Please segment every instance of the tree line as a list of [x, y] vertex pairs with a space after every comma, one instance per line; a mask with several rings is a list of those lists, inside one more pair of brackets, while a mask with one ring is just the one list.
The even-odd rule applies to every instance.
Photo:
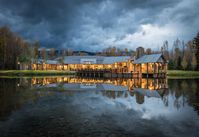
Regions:
[[[162, 53], [165, 58], [168, 62], [168, 66], [170, 70], [199, 70], [199, 32], [194, 38], [186, 43], [182, 40], [182, 41], [178, 39], [175, 40], [170, 49], [169, 43], [167, 40], [163, 42], [163, 44], [160, 49], [154, 50], [150, 48], [146, 48], [148, 49], [144, 50], [144, 54], [151, 54], [158, 53]], [[117, 48], [113, 46], [114, 47], [109, 47], [102, 50], [102, 52], [98, 53], [98, 55], [113, 56], [136, 56], [136, 51], [127, 49], [128, 48], [123, 49]]]
[[199, 70], [199, 32], [196, 37], [186, 43], [183, 41], [181, 41], [178, 39], [174, 41], [171, 49], [168, 49], [168, 41], [165, 41], [160, 51], [169, 62], [168, 64], [169, 68], [169, 69], [174, 70]]
[[21, 63], [26, 63], [30, 65], [33, 60], [32, 60], [37, 54], [38, 50], [37, 49], [33, 50], [35, 46], [39, 46], [38, 42], [32, 43], [29, 42], [25, 40], [21, 37], [15, 33], [11, 31], [8, 27], [4, 26], [2, 27], [0, 27], [0, 68], [1, 70], [14, 69], [18, 69], [18, 65]]
[[15, 69], [17, 68], [17, 64], [19, 60], [27, 60], [26, 55], [30, 52], [28, 46], [29, 48], [29, 43], [25, 42], [21, 37], [14, 33], [10, 31], [11, 30], [7, 27], [1, 27], [0, 30], [0, 69]]

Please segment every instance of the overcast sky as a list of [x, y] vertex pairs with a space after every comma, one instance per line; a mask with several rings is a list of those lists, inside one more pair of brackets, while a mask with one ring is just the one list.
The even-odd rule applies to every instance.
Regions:
[[134, 49], [139, 46], [155, 48], [162, 45], [165, 40], [168, 40], [171, 47], [173, 40], [178, 39], [187, 41], [193, 38], [199, 30], [199, 0], [0, 0], [0, 26], [7, 25], [15, 32], [16, 32], [25, 38], [31, 40], [39, 40], [43, 46], [47, 47], [64, 48], [71, 48], [74, 50], [83, 50], [96, 51], [111, 46], [115, 46], [121, 48], [125, 48]]

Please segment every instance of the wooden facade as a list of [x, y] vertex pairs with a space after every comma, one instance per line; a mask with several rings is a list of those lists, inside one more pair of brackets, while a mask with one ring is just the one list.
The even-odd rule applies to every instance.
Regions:
[[134, 70], [135, 74], [134, 72], [135, 78], [138, 74], [139, 76], [137, 77], [166, 77], [168, 67], [168, 63], [165, 58], [164, 58], [162, 54], [153, 54], [149, 55], [145, 55], [134, 61]]

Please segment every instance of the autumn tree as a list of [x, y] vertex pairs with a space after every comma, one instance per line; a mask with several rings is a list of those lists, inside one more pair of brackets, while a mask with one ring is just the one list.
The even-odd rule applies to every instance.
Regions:
[[147, 48], [146, 51], [147, 56], [148, 55], [153, 53], [152, 52], [151, 48]]
[[125, 53], [125, 56], [128, 56], [129, 51], [128, 48], [126, 48], [124, 49]]
[[163, 55], [166, 60], [169, 60], [169, 52], [168, 47], [169, 45], [167, 39], [163, 44], [162, 48], [161, 46], [161, 51]]
[[36, 69], [38, 69], [38, 66], [39, 54], [40, 43], [39, 42], [35, 42], [33, 45], [33, 61], [36, 65]]
[[188, 64], [186, 56], [184, 54], [184, 56], [181, 63], [183, 69], [185, 70], [186, 69]]
[[191, 66], [192, 64], [192, 68], [194, 71], [197, 66], [197, 59], [195, 54], [193, 54], [192, 59]]
[[30, 44], [23, 39], [15, 33], [14, 33], [7, 27], [0, 27], [0, 69], [17, 69], [18, 63], [19, 62], [25, 62], [29, 61], [31, 57], [30, 58], [31, 54], [29, 52], [29, 46]]
[[42, 69], [44, 69], [44, 65], [47, 61], [48, 60], [47, 53], [46, 49], [44, 48], [42, 48], [41, 51], [41, 58], [43, 59], [42, 64]]
[[110, 47], [110, 56], [116, 56], [116, 47], [112, 46], [114, 47]]
[[192, 68], [191, 61], [192, 63], [192, 58], [193, 52], [195, 55], [195, 47], [193, 43], [193, 40], [188, 41], [185, 45], [184, 52], [185, 57], [186, 55], [186, 59], [188, 63], [187, 69], [191, 70]]
[[21, 50], [22, 51], [18, 52], [19, 54], [17, 58], [17, 62], [19, 63], [19, 61], [22, 67], [23, 65], [23, 69], [26, 65], [28, 65], [28, 69], [32, 68], [31, 67], [32, 59], [32, 53], [31, 44], [27, 42], [24, 42], [21, 46]]
[[68, 56], [72, 56], [73, 54], [73, 50], [68, 48], [66, 52], [67, 57]]
[[174, 40], [173, 48], [174, 54], [173, 62], [174, 60], [174, 69], [180, 69], [181, 67], [181, 54], [180, 45], [180, 41], [178, 38], [175, 42]]
[[50, 49], [49, 57], [50, 59], [54, 59], [55, 57], [55, 49], [53, 48]]

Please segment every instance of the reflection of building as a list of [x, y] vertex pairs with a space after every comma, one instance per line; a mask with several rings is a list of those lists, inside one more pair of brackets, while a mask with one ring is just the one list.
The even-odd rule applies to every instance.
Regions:
[[139, 104], [143, 104], [144, 102], [144, 96], [141, 94], [136, 94], [135, 98], [136, 96], [136, 102]]
[[[118, 86], [122, 86], [126, 87], [125, 90], [131, 91], [135, 89], [135, 88], [137, 89], [139, 88], [151, 90], [156, 90], [168, 88], [167, 85], [167, 79], [129, 79], [122, 78], [106, 79], [87, 78], [77, 77], [57, 77], [51, 78], [45, 77], [47, 78], [32, 78], [32, 85], [44, 85], [42, 86], [59, 83], [67, 84], [74, 84], [89, 85], [87, 86], [91, 85], [100, 84]], [[110, 87], [113, 88], [115, 87]]]
[[151, 97], [161, 98], [164, 95], [167, 88], [167, 80], [165, 79], [123, 79], [119, 78], [115, 79], [99, 79], [75, 77], [58, 77], [54, 78], [32, 78], [32, 86], [40, 88], [47, 88], [48, 90], [53, 89], [57, 87], [63, 91], [94, 91], [101, 92], [108, 97], [115, 98], [119, 97], [123, 97], [134, 96], [135, 95], [137, 103], [141, 104], [144, 103], [144, 96]]
[[134, 88], [135, 96], [136, 94], [136, 99], [137, 103], [142, 104], [144, 101], [144, 96], [149, 97], [151, 97], [162, 98], [165, 93], [166, 93], [168, 88], [167, 79], [140, 79], [139, 81], [138, 79]]

